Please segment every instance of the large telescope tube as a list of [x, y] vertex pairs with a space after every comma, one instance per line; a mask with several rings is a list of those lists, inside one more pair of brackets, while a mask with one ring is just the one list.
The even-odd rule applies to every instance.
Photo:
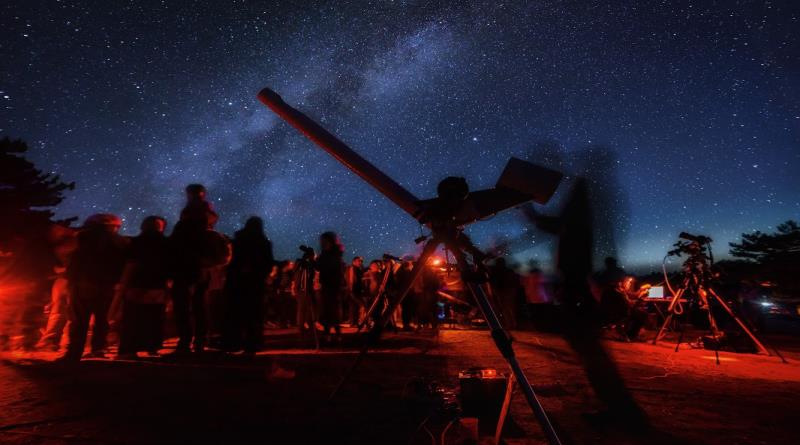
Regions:
[[259, 100], [286, 121], [352, 171], [374, 187], [401, 208], [415, 218], [419, 216], [420, 208], [416, 197], [353, 150], [306, 115], [285, 103], [281, 97], [269, 88], [263, 88], [258, 95]]

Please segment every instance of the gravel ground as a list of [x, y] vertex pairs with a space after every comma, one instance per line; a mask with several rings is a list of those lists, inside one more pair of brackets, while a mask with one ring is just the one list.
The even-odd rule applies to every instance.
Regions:
[[[486, 331], [468, 330], [390, 334], [364, 362], [336, 400], [328, 402], [328, 395], [354, 356], [354, 339], [346, 339], [344, 346], [318, 352], [302, 348], [290, 331], [268, 330], [269, 350], [254, 357], [224, 355], [214, 352], [187, 359], [154, 358], [134, 361], [88, 360], [72, 366], [53, 364], [54, 354], [3, 354], [0, 374], [0, 442], [25, 444], [76, 443], [367, 443], [430, 444], [448, 423], [435, 414], [434, 401], [420, 396], [415, 383], [422, 379], [455, 388], [458, 371], [474, 365], [507, 370]], [[626, 434], [613, 427], [588, 422], [586, 414], [602, 410], [574, 354], [557, 334], [515, 332], [517, 354], [565, 443], [632, 443], [777, 444], [800, 443], [800, 340], [790, 337], [770, 339], [780, 345], [789, 363], [785, 365], [776, 357], [721, 352], [721, 364], [716, 364], [713, 351], [683, 348], [677, 354], [669, 341], [659, 344], [606, 342], [631, 392], [651, 419], [654, 429], [639, 435]], [[515, 390], [506, 435], [506, 443], [543, 443], [544, 438], [521, 394]], [[451, 427], [447, 443], [458, 434], [457, 427]]]

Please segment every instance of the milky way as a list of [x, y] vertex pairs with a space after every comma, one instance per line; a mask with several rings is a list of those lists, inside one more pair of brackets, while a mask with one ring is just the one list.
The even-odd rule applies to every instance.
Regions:
[[[420, 229], [410, 218], [270, 113], [254, 97], [263, 86], [270, 86], [420, 197], [432, 196], [436, 183], [446, 175], [466, 176], [473, 188], [490, 187], [511, 155], [586, 175], [604, 192], [599, 205], [607, 252], [616, 245], [625, 264], [656, 264], [681, 230], [710, 234], [720, 252], [743, 231], [768, 229], [800, 214], [800, 21], [797, 2], [479, 2], [452, 6], [447, 2], [207, 2], [43, 2], [11, 0], [1, 5], [0, 135], [26, 139], [32, 147], [30, 156], [42, 167], [78, 184], [58, 211], [61, 217], [111, 211], [124, 217], [126, 233], [134, 233], [145, 214], [162, 214], [173, 222], [181, 205], [183, 185], [204, 182], [221, 216], [219, 229], [230, 234], [251, 214], [263, 216], [279, 257], [293, 257], [299, 243], [312, 243], [322, 230], [339, 231], [350, 254], [411, 253]], [[548, 255], [546, 235], [530, 233], [514, 211], [470, 227], [470, 235], [484, 247], [509, 239], [519, 257]], [[590, 153], [604, 152], [602, 167]]]

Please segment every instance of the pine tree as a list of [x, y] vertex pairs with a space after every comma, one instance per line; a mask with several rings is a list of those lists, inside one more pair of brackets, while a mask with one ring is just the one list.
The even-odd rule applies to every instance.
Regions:
[[778, 225], [775, 233], [769, 234], [758, 231], [751, 233], [743, 233], [741, 243], [730, 243], [732, 256], [751, 260], [763, 264], [776, 263], [786, 261], [798, 261], [800, 257], [800, 225], [795, 221], [790, 220]]
[[29, 148], [24, 141], [5, 138], [0, 141], [0, 249], [7, 247], [10, 241], [16, 237], [28, 238], [32, 236], [40, 236], [49, 224], [68, 221], [53, 221], [53, 208], [64, 200], [63, 191], [74, 189], [74, 183], [63, 183], [58, 174], [44, 173], [36, 168], [33, 163], [23, 157]]
[[791, 289], [800, 290], [800, 240], [800, 223], [791, 220], [778, 225], [775, 233], [764, 233], [759, 231], [742, 234], [742, 239], [740, 243], [730, 243], [732, 256], [745, 259], [757, 268], [762, 279], [772, 281], [785, 290]]

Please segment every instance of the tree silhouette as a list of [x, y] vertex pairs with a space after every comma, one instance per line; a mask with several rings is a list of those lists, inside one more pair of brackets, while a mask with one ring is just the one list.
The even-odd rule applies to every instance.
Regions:
[[732, 256], [745, 259], [758, 264], [761, 268], [764, 278], [771, 280], [784, 287], [800, 288], [800, 278], [797, 273], [800, 268], [800, 223], [790, 220], [778, 225], [776, 233], [765, 233], [758, 231], [751, 233], [743, 233], [741, 243], [730, 243]]
[[742, 234], [742, 243], [730, 243], [732, 256], [752, 260], [762, 264], [774, 263], [786, 261], [798, 261], [800, 257], [800, 226], [796, 221], [790, 220], [777, 226], [777, 232], [772, 234], [763, 233], [759, 231]]
[[54, 221], [52, 208], [64, 200], [63, 191], [74, 189], [74, 183], [63, 183], [59, 176], [51, 173], [44, 173], [36, 168], [33, 163], [24, 157], [29, 147], [23, 140], [12, 140], [6, 137], [0, 141], [0, 216], [0, 247], [7, 248], [12, 239], [16, 237], [27, 238], [40, 235], [49, 224], [56, 222], [67, 222], [70, 220]]

